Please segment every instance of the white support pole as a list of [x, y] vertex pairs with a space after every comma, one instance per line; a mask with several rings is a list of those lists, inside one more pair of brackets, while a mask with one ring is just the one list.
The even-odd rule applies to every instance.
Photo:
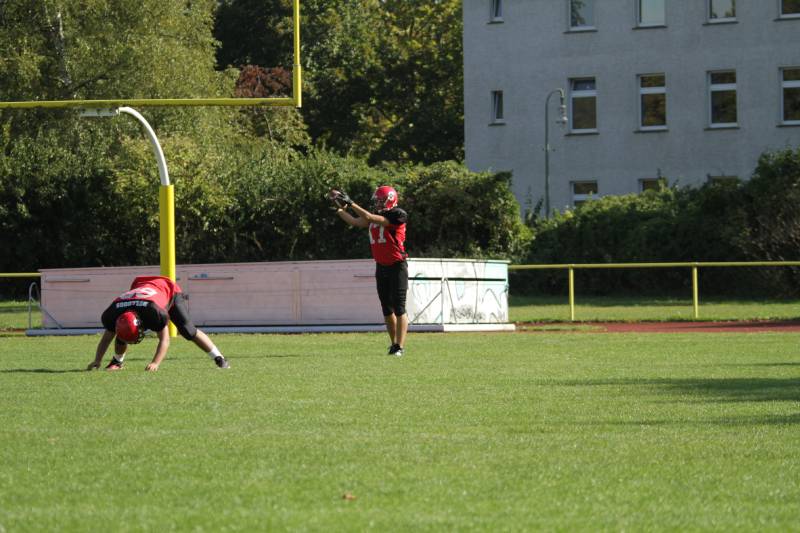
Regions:
[[121, 113], [125, 113], [130, 115], [137, 119], [144, 128], [152, 147], [157, 161], [161, 184], [163, 186], [169, 186], [170, 184], [168, 171], [163, 151], [154, 131], [148, 122], [139, 112], [132, 108], [128, 107], [121, 107], [117, 109]]

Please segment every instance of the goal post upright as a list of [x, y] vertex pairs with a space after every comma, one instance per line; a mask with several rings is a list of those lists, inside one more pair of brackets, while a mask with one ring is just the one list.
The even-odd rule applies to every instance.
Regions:
[[300, 62], [300, 54], [301, 50], [300, 43], [300, 0], [294, 0], [293, 5], [293, 17], [294, 27], [293, 31], [294, 49], [293, 79], [292, 92], [293, 105], [298, 108], [302, 107], [302, 93], [301, 89], [302, 85], [302, 70]]

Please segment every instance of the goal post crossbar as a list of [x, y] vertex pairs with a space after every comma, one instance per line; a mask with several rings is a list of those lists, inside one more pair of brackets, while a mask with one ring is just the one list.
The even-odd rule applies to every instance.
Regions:
[[73, 108], [113, 108], [125, 106], [134, 107], [164, 107], [187, 106], [295, 106], [295, 98], [185, 98], [163, 99], [118, 99], [96, 100], [65, 100], [0, 102], [0, 109], [6, 108], [13, 109], [46, 108], [54, 109]]

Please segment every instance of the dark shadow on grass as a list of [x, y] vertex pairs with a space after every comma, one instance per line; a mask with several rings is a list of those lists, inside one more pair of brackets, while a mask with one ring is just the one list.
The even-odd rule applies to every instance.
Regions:
[[783, 416], [775, 415], [757, 416], [725, 417], [691, 420], [664, 419], [652, 420], [635, 420], [623, 421], [617, 420], [581, 422], [580, 425], [601, 426], [616, 426], [639, 427], [643, 428], [652, 427], [685, 426], [698, 426], [703, 427], [712, 425], [726, 427], [745, 427], [763, 425], [789, 425], [800, 424], [800, 414], [796, 414]]
[[[800, 378], [668, 378], [646, 379], [623, 378], [619, 379], [595, 380], [569, 380], [545, 382], [542, 385], [571, 386], [577, 387], [586, 386], [626, 386], [650, 389], [653, 394], [664, 393], [679, 396], [691, 395], [709, 403], [732, 402], [800, 401]], [[682, 401], [676, 397], [675, 401]]]
[[292, 358], [315, 357], [317, 354], [267, 354], [261, 355], [255, 354], [253, 355], [236, 355], [228, 357], [226, 354], [226, 357], [232, 362], [241, 359], [258, 359], [281, 358]]
[[[710, 404], [777, 402], [800, 402], [800, 378], [668, 378], [646, 379], [620, 378], [614, 379], [561, 380], [542, 382], [543, 386], [595, 387], [630, 387], [632, 395], [650, 394], [654, 396], [665, 396], [654, 401], [657, 403], [677, 403]], [[720, 426], [740, 427], [764, 425], [793, 425], [800, 424], [800, 411], [790, 415], [738, 416], [690, 419], [624, 420], [617, 419], [611, 420], [582, 421], [580, 425], [645, 427], [652, 426]]]
[[705, 365], [703, 366], [716, 367], [720, 366], [733, 367], [789, 367], [800, 366], [800, 362], [777, 362], [773, 363], [769, 362], [763, 363], [753, 363], [725, 364]]
[[51, 369], [41, 368], [25, 369], [19, 368], [17, 369], [12, 369], [0, 370], [0, 373], [28, 373], [55, 374], [66, 373], [87, 372], [85, 368], [81, 369]]

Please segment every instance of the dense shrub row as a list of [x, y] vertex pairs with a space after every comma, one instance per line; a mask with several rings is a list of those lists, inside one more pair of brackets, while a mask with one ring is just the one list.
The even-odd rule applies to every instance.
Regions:
[[[376, 184], [395, 185], [410, 216], [407, 246], [411, 256], [501, 258], [530, 263], [792, 260], [800, 259], [800, 148], [763, 155], [750, 181], [697, 187], [667, 187], [637, 195], [603, 197], [545, 220], [538, 218], [526, 226], [519, 217], [519, 205], [511, 193], [509, 173], [473, 173], [454, 161], [427, 166], [391, 165], [371, 168], [362, 160], [307, 147], [301, 152], [244, 136], [231, 135], [205, 143], [175, 133], [162, 140], [176, 190], [177, 250], [179, 263], [356, 258], [370, 257], [364, 232], [347, 227], [332, 213], [324, 196], [329, 187], [342, 187], [359, 203], [366, 204]], [[26, 271], [54, 267], [110, 266], [158, 263], [158, 177], [149, 146], [137, 135], [113, 134], [106, 128], [77, 122], [56, 134], [44, 126], [34, 137], [18, 139], [0, 160], [0, 272]], [[675, 292], [686, 294], [691, 280], [687, 269], [671, 270], [581, 271], [578, 276], [579, 289], [584, 293]], [[703, 294], [796, 295], [799, 269], [738, 269], [702, 270]], [[512, 274], [513, 292], [553, 293], [565, 291], [566, 274], [552, 271]]]
[[[604, 197], [587, 203], [575, 210], [561, 213], [548, 220], [536, 220], [533, 224], [534, 236], [524, 261], [531, 263], [587, 263], [699, 261], [776, 261], [800, 259], [800, 149], [781, 151], [763, 155], [751, 180], [740, 183], [707, 184], [701, 187], [666, 187], [636, 195]], [[726, 268], [701, 270], [701, 285], [704, 294], [735, 294], [753, 296], [792, 296], [798, 293], [799, 270], [795, 268]], [[687, 292], [691, 279], [687, 269], [659, 270], [611, 270], [580, 271], [577, 283], [582, 291], [594, 293], [618, 293], [622, 291]], [[562, 272], [518, 274], [514, 275], [514, 287], [520, 291], [565, 291], [566, 275]]]
[[[305, 154], [243, 137], [227, 139], [225, 148], [203, 145], [175, 135], [162, 140], [175, 187], [177, 256], [180, 263], [191, 263], [352, 258], [369, 257], [367, 234], [343, 224], [331, 210], [325, 195], [331, 186], [345, 189], [357, 202], [367, 205], [375, 185], [389, 183], [400, 191], [402, 204], [410, 213], [407, 247], [412, 256], [503, 257], [522, 251], [531, 231], [518, 219], [519, 207], [509, 187], [510, 174], [472, 173], [457, 163], [440, 163], [429, 166], [386, 166], [374, 169], [359, 159], [340, 157], [324, 150], [308, 149]], [[17, 142], [0, 167], [0, 235], [5, 253], [0, 256], [0, 272], [35, 270], [39, 268], [158, 264], [158, 176], [149, 146], [136, 136], [111, 144], [107, 135], [82, 128], [72, 136], [53, 138], [45, 130], [29, 142]]]

